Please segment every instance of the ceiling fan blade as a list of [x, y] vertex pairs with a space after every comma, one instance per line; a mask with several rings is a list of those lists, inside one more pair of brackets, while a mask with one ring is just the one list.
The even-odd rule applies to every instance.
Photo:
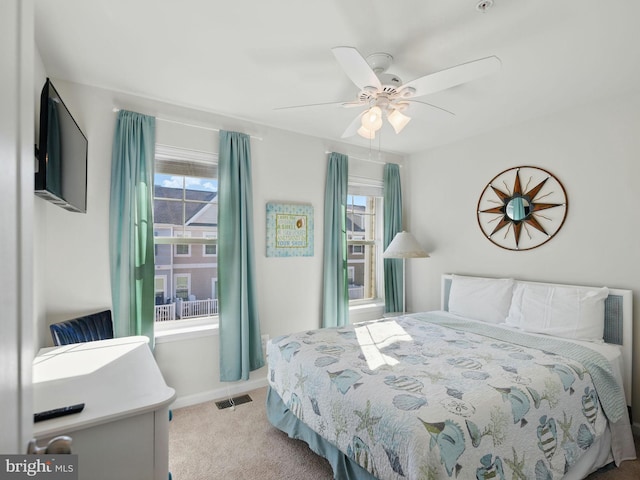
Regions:
[[279, 107], [274, 108], [274, 110], [285, 110], [290, 109], [307, 108], [311, 107], [332, 106], [342, 106], [346, 104], [352, 102], [347, 102], [343, 101], [341, 102], [330, 102], [324, 103], [308, 104], [291, 106]]
[[361, 125], [361, 118], [364, 112], [362, 112], [355, 117], [346, 129], [342, 135], [342, 138], [347, 138], [356, 135], [357, 132]]
[[455, 113], [438, 106], [427, 102], [411, 99], [409, 99], [405, 101], [411, 104], [420, 104], [434, 108], [439, 110], [450, 115], [455, 116]]
[[341, 105], [342, 107], [347, 108], [359, 107], [367, 105], [368, 104], [362, 101], [350, 101], [348, 102], [343, 102]]
[[402, 92], [409, 88], [416, 90], [407, 98], [413, 98], [438, 92], [479, 78], [495, 72], [499, 70], [501, 66], [501, 62], [499, 58], [495, 56], [491, 56], [456, 66], [416, 79], [405, 84], [401, 87], [400, 92]]
[[332, 50], [335, 57], [342, 67], [346, 74], [359, 89], [364, 91], [366, 87], [373, 87], [380, 91], [382, 87], [380, 81], [365, 59], [354, 47], [333, 47]]

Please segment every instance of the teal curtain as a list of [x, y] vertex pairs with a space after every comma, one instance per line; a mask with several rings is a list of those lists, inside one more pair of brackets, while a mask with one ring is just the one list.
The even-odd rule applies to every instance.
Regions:
[[155, 133], [155, 118], [128, 111], [121, 110], [117, 116], [112, 154], [110, 206], [110, 265], [114, 329], [115, 336], [144, 335], [149, 337], [152, 348], [154, 340], [154, 268], [153, 217], [153, 184]]
[[[387, 163], [384, 168], [383, 186], [384, 190], [383, 222], [384, 226], [383, 239], [383, 244], [385, 250], [391, 242], [397, 233], [402, 231], [402, 197], [399, 165], [395, 164]], [[403, 300], [402, 296], [403, 288], [403, 269], [402, 259], [384, 259], [385, 312], [401, 312], [403, 308]]]
[[324, 216], [324, 253], [323, 314], [322, 327], [329, 327], [342, 326], [348, 324], [348, 309], [349, 305], [348, 288], [347, 253], [346, 211], [348, 182], [348, 156], [333, 152], [329, 156], [325, 193]]
[[261, 337], [256, 298], [254, 256], [253, 212], [250, 147], [250, 137], [238, 132], [220, 131], [218, 179], [218, 283], [220, 308], [219, 313], [220, 381], [249, 380], [249, 372], [264, 366]]

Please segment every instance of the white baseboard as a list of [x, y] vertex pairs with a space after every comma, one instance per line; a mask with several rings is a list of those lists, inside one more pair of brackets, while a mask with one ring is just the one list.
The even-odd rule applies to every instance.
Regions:
[[258, 388], [267, 387], [267, 376], [242, 382], [231, 383], [227, 386], [191, 395], [183, 396], [179, 396], [169, 407], [175, 409], [215, 400], [223, 399], [240, 394], [243, 394]]

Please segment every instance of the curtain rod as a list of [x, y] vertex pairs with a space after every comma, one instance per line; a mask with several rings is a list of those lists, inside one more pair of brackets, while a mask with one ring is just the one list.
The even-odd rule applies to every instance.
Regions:
[[[365, 158], [348, 155], [346, 155], [350, 158], [354, 158], [353, 159], [362, 161], [374, 163], [383, 165], [387, 163], [395, 163], [397, 162], [392, 162], [380, 161], [369, 158]], [[333, 153], [331, 151], [325, 151], [325, 154]], [[398, 164], [401, 169], [403, 165]]]
[[[159, 117], [154, 117], [156, 120], [190, 127], [203, 129], [205, 130], [219, 132], [221, 129], [200, 125], [195, 124], [191, 124], [170, 119]], [[261, 141], [264, 138], [251, 135], [250, 134], [250, 138]], [[122, 109], [117, 108], [113, 108], [114, 114]]]

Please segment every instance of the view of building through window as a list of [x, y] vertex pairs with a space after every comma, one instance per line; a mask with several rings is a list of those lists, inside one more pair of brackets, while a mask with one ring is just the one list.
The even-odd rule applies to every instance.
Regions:
[[348, 195], [347, 206], [347, 219], [348, 265], [349, 297], [350, 301], [363, 300], [371, 300], [379, 297], [378, 286], [381, 274], [378, 270], [381, 265], [382, 213], [382, 198], [378, 197], [361, 195]]
[[[162, 322], [192, 318], [216, 316], [218, 312], [217, 287], [217, 180], [212, 177], [196, 177], [176, 174], [175, 161], [170, 173], [163, 172], [163, 163], [157, 162], [154, 184], [155, 287], [156, 320]], [[188, 169], [189, 162], [184, 162], [185, 169]]]

